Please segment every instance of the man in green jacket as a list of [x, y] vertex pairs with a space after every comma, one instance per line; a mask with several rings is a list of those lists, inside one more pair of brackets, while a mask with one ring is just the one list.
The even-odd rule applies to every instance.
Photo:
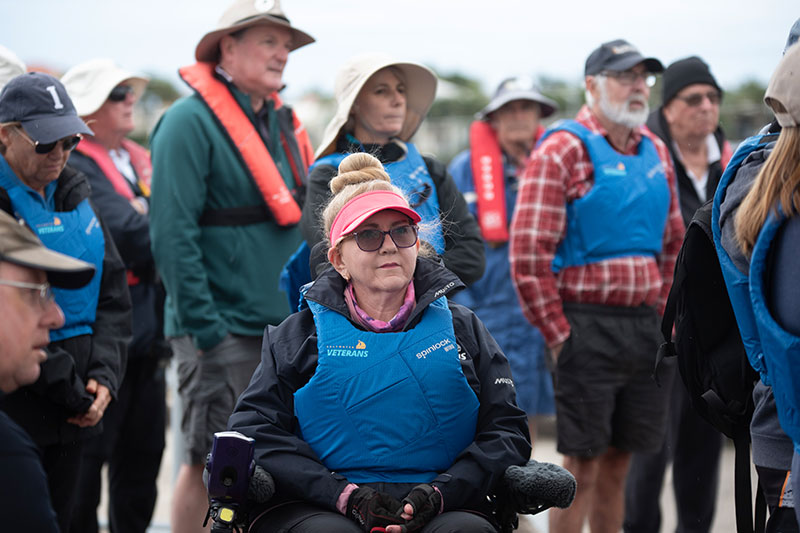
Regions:
[[201, 531], [208, 499], [202, 481], [203, 466], [215, 432], [224, 430], [237, 398], [248, 382], [259, 361], [263, 327], [278, 323], [289, 314], [286, 296], [278, 292], [279, 271], [301, 241], [298, 223], [306, 174], [313, 153], [305, 131], [292, 112], [280, 102], [277, 93], [283, 86], [282, 74], [289, 52], [314, 41], [310, 36], [290, 25], [278, 2], [235, 1], [221, 17], [217, 29], [203, 36], [196, 49], [197, 63], [179, 71], [195, 93], [175, 103], [162, 118], [152, 134], [153, 179], [150, 228], [154, 258], [168, 294], [165, 310], [165, 333], [169, 338], [178, 363], [179, 389], [185, 410], [182, 423], [186, 454], [173, 493], [172, 532]]

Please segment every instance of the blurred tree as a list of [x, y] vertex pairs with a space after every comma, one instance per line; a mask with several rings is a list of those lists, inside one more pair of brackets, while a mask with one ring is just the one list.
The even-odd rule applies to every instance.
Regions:
[[489, 99], [484, 92], [479, 81], [459, 73], [441, 74], [436, 73], [440, 81], [440, 85], [437, 97], [428, 114], [429, 118], [446, 117], [455, 117], [460, 116], [471, 117], [488, 103]]
[[130, 135], [131, 139], [147, 147], [149, 133], [155, 125], [163, 113], [181, 94], [172, 82], [167, 79], [154, 75], [148, 75], [150, 80], [142, 96], [137, 103], [135, 108], [136, 128]]

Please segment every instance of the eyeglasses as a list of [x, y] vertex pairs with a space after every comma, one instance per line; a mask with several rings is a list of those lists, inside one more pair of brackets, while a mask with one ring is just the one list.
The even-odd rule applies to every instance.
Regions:
[[48, 143], [41, 143], [30, 138], [21, 126], [15, 130], [24, 138], [33, 145], [36, 153], [39, 154], [49, 154], [56, 146], [60, 142], [62, 143], [62, 147], [65, 152], [71, 152], [78, 144], [82, 140], [82, 136], [79, 134]]
[[625, 71], [603, 71], [601, 75], [616, 79], [621, 84], [627, 86], [631, 86], [640, 79], [642, 79], [647, 87], [652, 87], [655, 85], [656, 77], [652, 73], [646, 72], [641, 73], [631, 70], [627, 70]]
[[125, 100], [129, 94], [133, 93], [133, 88], [128, 85], [118, 85], [110, 92], [107, 99], [112, 102], [121, 102]]
[[32, 291], [38, 291], [38, 295], [37, 302], [42, 309], [46, 309], [47, 305], [55, 299], [49, 283], [38, 284], [18, 281], [10, 280], [4, 280], [0, 279], [0, 285], [4, 285]]
[[413, 246], [417, 243], [418, 237], [418, 225], [402, 225], [387, 231], [375, 229], [368, 229], [358, 232], [351, 233], [360, 249], [366, 252], [373, 252], [378, 250], [382, 247], [385, 240], [385, 236], [389, 235], [391, 239], [398, 248], [408, 248]]
[[414, 208], [418, 207], [427, 201], [431, 195], [433, 191], [432, 186], [428, 183], [424, 183], [420, 190], [412, 191], [409, 195], [409, 203], [410, 207]]
[[702, 104], [704, 98], [707, 98], [712, 105], [716, 105], [720, 103], [722, 94], [717, 91], [710, 91], [706, 93], [695, 93], [685, 96], [677, 96], [678, 99], [684, 102], [691, 107], [696, 107]]

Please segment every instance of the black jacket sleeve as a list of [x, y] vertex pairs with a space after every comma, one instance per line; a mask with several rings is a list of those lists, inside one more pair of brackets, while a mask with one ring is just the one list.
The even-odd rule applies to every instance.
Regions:
[[[88, 370], [88, 378], [93, 378], [108, 388], [115, 399], [126, 368], [127, 346], [131, 339], [132, 333], [131, 302], [126, 271], [110, 233], [102, 218], [98, 216], [104, 234], [105, 250], [100, 290], [96, 314], [91, 341], [92, 347]], [[98, 213], [97, 208], [92, 204], [93, 209]]]
[[443, 163], [429, 156], [423, 156], [429, 172], [435, 184], [440, 210], [440, 218], [445, 241], [445, 251], [442, 258], [446, 267], [454, 273], [468, 286], [480, 279], [483, 275], [485, 268], [485, 260], [484, 247], [478, 223], [470, 212], [463, 197]]
[[525, 464], [530, 457], [531, 447], [526, 414], [517, 406], [514, 386], [509, 365], [500, 348], [477, 316], [465, 307], [451, 303], [455, 330], [464, 372], [480, 403], [475, 439], [456, 459], [453, 465], [433, 481], [443, 494], [445, 510], [485, 508], [486, 497], [502, 478], [508, 466]]
[[276, 334], [276, 327], [268, 326], [264, 336], [261, 361], [251, 380], [250, 384], [240, 397], [228, 424], [229, 429], [238, 431], [255, 440], [255, 461], [272, 475], [276, 484], [276, 493], [282, 500], [299, 499], [336, 511], [336, 500], [348, 482], [343, 476], [333, 473], [321, 463], [309, 445], [297, 435], [293, 404], [294, 392], [303, 386], [312, 376], [316, 367], [317, 341], [311, 312], [307, 309], [291, 316], [279, 326], [280, 332]]
[[76, 152], [70, 156], [69, 165], [87, 175], [91, 188], [91, 199], [98, 215], [105, 222], [126, 267], [132, 270], [152, 266], [153, 260], [150, 246], [149, 225], [148, 215], [140, 213], [134, 209], [126, 198], [117, 193], [112, 184], [105, 176], [96, 163], [86, 156]]
[[336, 173], [336, 167], [322, 164], [314, 166], [308, 178], [306, 197], [303, 207], [300, 225], [302, 234], [309, 247], [312, 248], [324, 239], [321, 217], [321, 213], [331, 197], [329, 182]]

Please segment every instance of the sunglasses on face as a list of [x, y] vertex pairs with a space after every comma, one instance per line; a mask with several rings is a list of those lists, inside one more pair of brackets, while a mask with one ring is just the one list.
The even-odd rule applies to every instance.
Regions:
[[133, 93], [133, 87], [126, 85], [118, 85], [109, 93], [108, 100], [112, 102], [121, 102], [125, 100], [129, 94]]
[[375, 229], [368, 229], [361, 231], [351, 233], [360, 249], [366, 252], [373, 252], [378, 250], [382, 247], [387, 234], [398, 248], [408, 248], [414, 246], [417, 241], [418, 226], [414, 225], [402, 225], [387, 231]]
[[721, 94], [716, 91], [710, 91], [706, 93], [695, 93], [687, 96], [677, 97], [691, 107], [695, 107], [701, 105], [705, 97], [708, 98], [709, 102], [714, 105], [719, 104], [721, 100]]
[[78, 134], [64, 138], [50, 143], [42, 143], [32, 140], [22, 128], [19, 127], [15, 130], [24, 138], [33, 145], [36, 153], [44, 155], [49, 153], [55, 149], [56, 145], [60, 142], [65, 153], [73, 150], [82, 139], [82, 135]]

